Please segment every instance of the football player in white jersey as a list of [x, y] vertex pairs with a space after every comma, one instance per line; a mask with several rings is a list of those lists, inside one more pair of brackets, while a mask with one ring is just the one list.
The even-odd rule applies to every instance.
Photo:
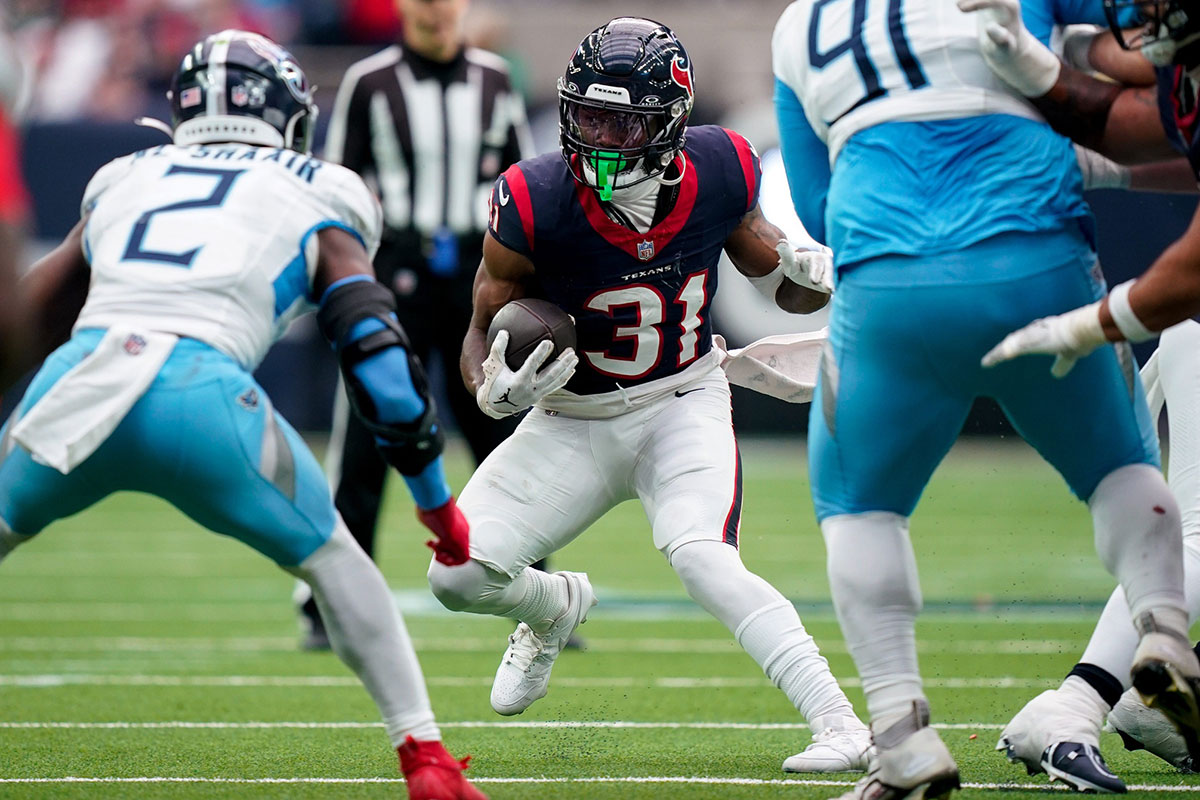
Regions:
[[142, 491], [165, 498], [202, 525], [248, 544], [312, 586], [337, 654], [356, 672], [379, 707], [413, 799], [476, 800], [485, 797], [461, 775], [465, 765], [444, 750], [415, 653], [381, 574], [341, 523], [314, 457], [250, 374], [294, 317], [315, 305], [321, 329], [335, 348], [354, 407], [374, 433], [385, 458], [405, 476], [423, 521], [438, 537], [431, 545], [442, 564], [465, 562], [469, 531], [442, 475], [441, 436], [419, 364], [409, 354], [405, 334], [392, 317], [392, 295], [374, 280], [370, 259], [380, 234], [380, 208], [356, 174], [308, 156], [315, 107], [304, 74], [291, 55], [265, 37], [239, 31], [223, 31], [199, 42], [184, 58], [171, 89], [173, 143], [119, 158], [99, 170], [86, 188], [81, 220], [58, 248], [36, 264], [24, 288], [44, 320], [49, 309], [62, 326], [44, 331], [42, 342], [52, 348], [73, 324], [70, 338], [48, 357], [0, 435], [0, 559], [55, 520], [76, 513], [118, 490]]
[[[1022, 435], [1057, 469], [1092, 512], [1097, 550], [1123, 586], [1140, 640], [1131, 673], [1161, 705], [1193, 706], [1200, 666], [1186, 639], [1179, 510], [1158, 468], [1157, 440], [1127, 347], [1107, 347], [1083, 360], [1061, 381], [1032, 359], [986, 370], [979, 361], [1001, 335], [1031, 320], [1100, 298], [1104, 289], [1094, 250], [1094, 223], [1081, 198], [1081, 175], [1071, 143], [1051, 131], [1022, 97], [991, 72], [978, 50], [975, 20], [949, 0], [857, 0], [853, 3], [797, 0], [782, 14], [772, 46], [783, 153], [801, 220], [837, 254], [830, 337], [810, 418], [809, 443], [814, 500], [828, 548], [831, 589], [844, 634], [862, 678], [879, 756], [872, 771], [847, 798], [942, 797], [958, 785], [958, 768], [930, 723], [916, 658], [914, 623], [922, 602], [907, 524], [929, 476], [953, 443], [976, 396], [994, 396]], [[1111, 778], [1093, 743], [1069, 741], [1040, 759], [1049, 772], [1065, 762], [1088, 761], [1102, 780]]]
[[[987, 61], [1007, 80], [1026, 89], [1057, 130], [1124, 160], [1163, 159], [1184, 151], [1191, 163], [1193, 186], [1200, 173], [1200, 142], [1195, 125], [1200, 26], [1192, 5], [1180, 2], [1137, 4], [1105, 0], [1112, 32], [1096, 38], [1085, 64], [1063, 64], [1022, 29], [1015, 2], [989, 1], [970, 4], [987, 10], [981, 17], [981, 41]], [[1145, 276], [1117, 287], [1104, 299], [1072, 312], [1039, 320], [1006, 337], [986, 358], [994, 364], [1027, 353], [1046, 353], [1071, 361], [1110, 340], [1143, 340], [1162, 329], [1159, 347], [1143, 371], [1154, 413], [1165, 403], [1170, 410], [1170, 456], [1167, 477], [1182, 509], [1188, 611], [1193, 621], [1200, 612], [1200, 426], [1195, 407], [1200, 400], [1200, 324], [1188, 318], [1200, 309], [1196, 264], [1200, 255], [1200, 239], [1196, 221], [1157, 261]], [[1131, 749], [1146, 749], [1184, 771], [1195, 771], [1200, 743], [1187, 725], [1179, 732], [1160, 712], [1144, 707], [1124, 675], [1134, 644], [1126, 606], [1119, 588], [1108, 602], [1079, 664], [1061, 686], [1033, 698], [1005, 728], [1003, 738], [1028, 752], [1082, 730], [1095, 737], [1105, 717]], [[1095, 79], [1084, 73], [1102, 64], [1104, 73], [1124, 75], [1129, 86]], [[1140, 24], [1119, 25], [1120, 14], [1136, 10]]]

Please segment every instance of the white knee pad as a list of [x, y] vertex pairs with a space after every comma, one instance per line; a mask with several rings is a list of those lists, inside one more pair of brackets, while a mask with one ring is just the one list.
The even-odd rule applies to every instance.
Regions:
[[492, 577], [498, 574], [474, 560], [455, 566], [445, 565], [432, 558], [427, 576], [432, 593], [450, 611], [466, 611], [472, 609], [489, 593], [489, 588], [494, 592], [497, 581]]
[[669, 554], [669, 562], [693, 600], [734, 632], [746, 617], [757, 610], [785, 599], [763, 579], [746, 569], [737, 550], [731, 546], [714, 540], [695, 540], [681, 545]]

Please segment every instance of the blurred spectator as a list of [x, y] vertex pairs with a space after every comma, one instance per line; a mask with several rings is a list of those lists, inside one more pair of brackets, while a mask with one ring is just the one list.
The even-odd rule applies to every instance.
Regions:
[[165, 106], [163, 98], [173, 72], [190, 45], [204, 34], [231, 28], [254, 31], [288, 43], [301, 31], [301, 9], [298, 0], [13, 0], [9, 10], [19, 49], [31, 66], [28, 117], [34, 121], [58, 121], [81, 118], [127, 120], [144, 113], [161, 114]]
[[401, 17], [396, 0], [347, 0], [346, 5], [345, 29], [350, 41], [357, 44], [374, 44], [379, 45], [390, 44], [399, 38]]

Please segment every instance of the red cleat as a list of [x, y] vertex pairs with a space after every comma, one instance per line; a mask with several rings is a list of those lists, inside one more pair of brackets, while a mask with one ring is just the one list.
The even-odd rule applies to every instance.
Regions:
[[469, 559], [469, 535], [470, 527], [466, 518], [456, 505], [455, 499], [451, 497], [446, 503], [435, 509], [417, 509], [417, 517], [423, 525], [435, 534], [436, 539], [427, 541], [426, 545], [434, 550], [437, 561], [448, 566], [461, 565]]
[[409, 736], [403, 745], [398, 748], [401, 770], [406, 779], [410, 800], [487, 800], [487, 796], [471, 785], [463, 775], [471, 756], [457, 760], [447, 752], [440, 741], [418, 741]]

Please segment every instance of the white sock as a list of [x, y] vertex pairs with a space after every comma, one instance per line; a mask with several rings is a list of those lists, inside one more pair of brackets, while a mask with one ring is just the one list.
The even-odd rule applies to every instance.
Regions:
[[829, 579], [836, 612], [849, 649], [860, 674], [873, 730], [883, 732], [912, 713], [914, 702], [925, 703], [917, 662], [914, 622], [922, 604], [915, 559], [909, 538], [907, 518], [888, 512], [869, 512], [861, 514], [833, 516], [824, 520], [821, 526], [827, 546]]
[[553, 623], [564, 615], [569, 607], [569, 596], [566, 578], [529, 567], [527, 567], [513, 580], [514, 590], [524, 589], [521, 599], [511, 611], [502, 615], [524, 622], [537, 633], [545, 633]]
[[1200, 323], [1189, 320], [1162, 331], [1158, 352], [1160, 380], [1169, 416], [1169, 454], [1167, 476], [1169, 485], [1181, 509], [1182, 528], [1185, 536], [1200, 533]]
[[565, 577], [526, 567], [514, 578], [472, 560], [460, 565], [451, 567], [432, 560], [427, 574], [433, 594], [448, 608], [455, 611], [499, 616], [526, 622], [535, 632], [543, 633], [568, 610], [569, 598]]
[[1124, 590], [1133, 620], [1152, 610], [1158, 623], [1168, 625], [1186, 636], [1186, 617], [1183, 587], [1183, 558], [1179, 508], [1158, 469], [1146, 464], [1133, 464], [1116, 469], [1101, 480], [1088, 502], [1094, 520], [1096, 549], [1107, 569], [1117, 578]]
[[[1109, 598], [1081, 659], [1082, 663], [1094, 665], [1103, 669], [1119, 681], [1125, 691], [1131, 687], [1130, 668], [1139, 639], [1131, 619], [1129, 606], [1122, 588], [1118, 587]], [[1185, 592], [1189, 622], [1193, 622], [1200, 617], [1200, 535], [1191, 535], [1184, 538], [1184, 570]]]
[[863, 727], [829, 669], [827, 662], [806, 630], [792, 604], [765, 580], [747, 570], [734, 547], [715, 541], [692, 541], [671, 552], [670, 562], [692, 598], [727, 627], [746, 651], [816, 730], [832, 727], [837, 730], [849, 730]]
[[1061, 685], [1059, 691], [1071, 697], [1078, 707], [1087, 709], [1089, 717], [1097, 721], [1097, 726], [1102, 723], [1111, 707], [1090, 684], [1081, 677], [1072, 675], [1066, 678]]
[[400, 746], [409, 734], [418, 740], [441, 740], [440, 732], [436, 724], [419, 664], [409, 636], [381, 573], [353, 538], [339, 517], [333, 536], [299, 566], [288, 570], [311, 586], [334, 651], [359, 677], [380, 710], [389, 737], [394, 748]]

